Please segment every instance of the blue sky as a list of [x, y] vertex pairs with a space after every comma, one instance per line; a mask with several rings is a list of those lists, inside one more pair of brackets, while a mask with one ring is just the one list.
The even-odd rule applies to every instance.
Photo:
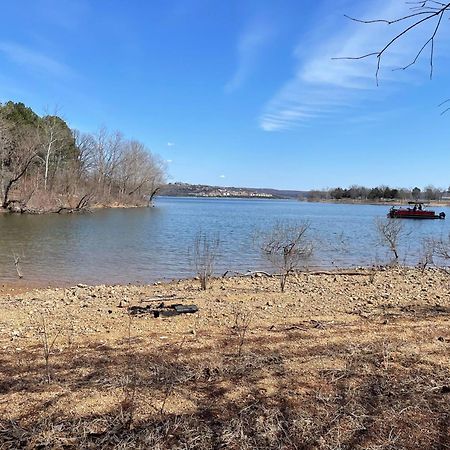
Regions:
[[355, 1], [341, 0], [228, 1], [203, 0], [16, 0], [2, 5], [2, 26], [0, 30], [0, 101], [22, 101], [40, 113], [57, 107], [71, 127], [86, 131], [94, 131], [105, 124], [110, 130], [120, 129], [127, 137], [139, 139], [166, 161], [171, 181], [224, 185], [305, 189], [362, 184], [370, 186], [382, 184], [410, 187], [431, 184], [448, 188], [450, 181], [450, 114], [441, 116], [438, 104], [450, 96], [448, 81], [450, 70], [450, 24], [444, 20], [436, 45], [433, 81], [429, 80], [429, 61], [426, 55], [408, 71], [395, 71], [391, 69], [408, 64], [424, 41], [426, 30], [409, 36], [397, 44], [383, 61], [378, 88], [375, 81], [376, 60], [370, 59], [360, 61], [332, 60], [340, 56], [357, 56], [380, 48], [397, 29], [383, 25], [363, 25], [344, 19], [344, 14], [365, 18], [391, 18], [409, 11], [402, 0]]

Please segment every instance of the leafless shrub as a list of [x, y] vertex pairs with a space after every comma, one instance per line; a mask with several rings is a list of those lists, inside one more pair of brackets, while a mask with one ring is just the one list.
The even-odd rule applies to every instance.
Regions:
[[310, 227], [310, 223], [306, 221], [298, 223], [293, 223], [286, 221], [278, 221], [268, 232], [256, 232], [256, 242], [263, 256], [277, 269], [281, 271], [280, 278], [280, 291], [284, 293], [287, 277], [305, 264], [313, 254], [313, 242], [307, 237]]
[[423, 275], [424, 271], [425, 273], [426, 268], [434, 263], [433, 257], [435, 252], [435, 243], [433, 239], [424, 239], [421, 244], [419, 259], [417, 266], [421, 271]]
[[193, 255], [192, 255], [195, 272], [199, 278], [202, 290], [206, 290], [209, 280], [214, 273], [215, 262], [218, 256], [221, 243], [218, 234], [212, 235], [199, 231], [195, 237], [193, 245]]
[[56, 341], [58, 337], [61, 333], [61, 329], [58, 329], [52, 339], [51, 337], [50, 337], [45, 317], [42, 315], [40, 326], [40, 330], [39, 330], [41, 338], [43, 354], [44, 354], [46, 382], [50, 385], [51, 381], [50, 357]]
[[237, 336], [237, 349], [238, 347], [237, 356], [241, 357], [243, 348], [245, 341], [246, 335], [252, 319], [250, 312], [245, 310], [240, 307], [236, 307], [234, 311], [234, 322], [231, 328], [232, 333]]
[[450, 260], [450, 234], [445, 238], [441, 237], [440, 239], [436, 240], [433, 241], [433, 253], [438, 257], [445, 260]]
[[400, 239], [405, 235], [404, 224], [400, 220], [396, 219], [386, 219], [376, 218], [375, 223], [377, 233], [378, 243], [383, 246], [387, 247], [394, 257], [394, 261], [398, 263], [399, 257], [398, 249], [399, 247]]

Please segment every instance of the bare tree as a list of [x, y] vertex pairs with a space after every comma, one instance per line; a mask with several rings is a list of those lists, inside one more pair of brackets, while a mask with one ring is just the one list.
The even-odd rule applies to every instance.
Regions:
[[36, 158], [39, 145], [39, 138], [36, 132], [29, 128], [22, 130], [14, 145], [10, 147], [5, 157], [3, 164], [3, 173], [5, 186], [3, 192], [2, 206], [5, 210], [13, 203], [18, 202], [19, 199], [12, 200], [9, 195], [13, 190], [25, 176], [30, 169]]
[[194, 239], [193, 248], [193, 256], [192, 254], [194, 268], [196, 273], [199, 278], [202, 290], [206, 290], [209, 280], [214, 273], [215, 263], [219, 254], [220, 247], [221, 243], [218, 234], [212, 235], [201, 231], [197, 233]]
[[390, 252], [394, 255], [394, 261], [398, 263], [399, 255], [398, 250], [401, 237], [405, 234], [404, 226], [403, 222], [399, 219], [384, 219], [378, 218], [375, 220], [375, 224], [379, 244], [388, 248]]
[[94, 169], [94, 157], [95, 147], [96, 143], [92, 134], [88, 133], [83, 133], [77, 130], [72, 130], [72, 132], [77, 150], [76, 158], [77, 166], [77, 174], [79, 179], [83, 178], [82, 177], [92, 173]]
[[77, 134], [77, 141], [80, 146], [80, 170], [88, 171], [88, 177], [92, 180], [96, 193], [104, 202], [111, 198], [116, 198], [124, 203], [129, 203], [133, 197], [137, 203], [148, 203], [164, 183], [166, 168], [160, 159], [151, 153], [145, 145], [135, 140], [127, 140], [118, 132], [111, 134], [103, 127], [97, 134], [91, 136]]
[[145, 197], [151, 202], [154, 196], [165, 181], [165, 168], [161, 160], [156, 157], [139, 141], [132, 140], [126, 142], [119, 170], [118, 177], [119, 188], [121, 195]]
[[48, 115], [43, 118], [42, 122], [42, 136], [43, 158], [41, 158], [44, 164], [44, 190], [47, 190], [49, 174], [49, 169], [53, 158], [64, 143], [63, 128], [60, 126], [61, 120], [57, 115], [57, 111], [52, 115]]
[[166, 165], [158, 156], [152, 155], [150, 160], [152, 169], [151, 172], [151, 176], [149, 181], [149, 185], [148, 194], [149, 192], [148, 202], [149, 206], [153, 201], [154, 197], [165, 183], [166, 181]]
[[299, 223], [292, 223], [284, 221], [278, 221], [268, 232], [256, 232], [256, 241], [259, 248], [265, 258], [277, 269], [281, 271], [280, 278], [280, 284], [281, 292], [284, 292], [287, 277], [306, 263], [313, 254], [313, 242], [307, 237], [310, 227], [310, 223], [306, 221]]
[[124, 148], [124, 140], [122, 134], [119, 132], [109, 134], [106, 128], [102, 128], [93, 136], [95, 144], [93, 150], [93, 158], [95, 174], [97, 181], [97, 189], [100, 194], [104, 196], [111, 195], [114, 181], [117, 175], [118, 169], [122, 160]]
[[383, 57], [403, 38], [415, 30], [425, 30], [425, 36], [422, 44], [418, 49], [411, 61], [403, 66], [397, 68], [397, 70], [406, 70], [417, 62], [426, 49], [429, 49], [430, 78], [433, 76], [435, 43], [440, 27], [450, 12], [450, 3], [431, 0], [405, 2], [409, 7], [409, 11], [402, 16], [387, 19], [382, 18], [366, 20], [345, 16], [349, 19], [363, 24], [369, 24], [382, 23], [389, 26], [396, 25], [401, 27], [380, 49], [361, 55], [340, 57], [335, 59], [348, 59], [359, 60], [374, 57], [377, 62], [375, 75], [377, 83]]

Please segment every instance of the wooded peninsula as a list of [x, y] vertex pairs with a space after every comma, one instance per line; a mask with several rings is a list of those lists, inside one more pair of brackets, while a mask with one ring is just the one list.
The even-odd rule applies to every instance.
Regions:
[[165, 168], [162, 160], [139, 141], [126, 139], [121, 132], [110, 132], [105, 128], [101, 128], [95, 133], [85, 133], [70, 129], [66, 122], [56, 114], [51, 114], [40, 116], [22, 103], [8, 102], [0, 105], [0, 201], [2, 211], [35, 213], [52, 212], [56, 213], [82, 211], [91, 207], [114, 206], [143, 206], [149, 204], [165, 180]]

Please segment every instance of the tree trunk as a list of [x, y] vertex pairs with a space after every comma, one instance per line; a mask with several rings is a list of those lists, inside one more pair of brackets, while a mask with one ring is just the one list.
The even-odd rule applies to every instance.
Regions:
[[9, 180], [9, 181], [5, 189], [4, 195], [3, 197], [2, 208], [7, 209], [11, 202], [8, 197], [9, 197], [9, 193], [12, 187], [18, 180], [24, 176], [33, 160], [37, 154], [33, 154], [27, 162], [21, 172], [14, 178]]
[[45, 160], [45, 165], [44, 184], [44, 190], [47, 190], [48, 175], [49, 169], [49, 164], [51, 149], [52, 141], [50, 141], [48, 145]]
[[157, 193], [160, 189], [160, 187], [158, 187], [154, 189], [151, 193], [149, 200], [149, 204], [150, 206], [153, 201], [153, 199]]

